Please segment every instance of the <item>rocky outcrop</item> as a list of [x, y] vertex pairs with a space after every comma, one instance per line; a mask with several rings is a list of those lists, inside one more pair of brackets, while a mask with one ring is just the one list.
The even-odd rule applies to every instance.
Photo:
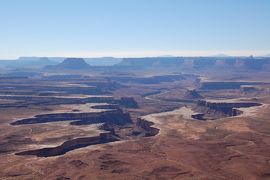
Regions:
[[197, 103], [198, 106], [201, 106], [209, 108], [211, 110], [220, 112], [227, 116], [236, 116], [242, 113], [241, 111], [236, 108], [244, 108], [256, 106], [260, 106], [261, 105], [260, 103], [252, 102], [208, 102], [204, 100], [199, 100]]
[[139, 118], [138, 117], [136, 125], [140, 128], [144, 129], [143, 130], [144, 135], [145, 137], [154, 136], [158, 134], [159, 133], [159, 129], [152, 127], [154, 124], [153, 122], [147, 121], [143, 119]]

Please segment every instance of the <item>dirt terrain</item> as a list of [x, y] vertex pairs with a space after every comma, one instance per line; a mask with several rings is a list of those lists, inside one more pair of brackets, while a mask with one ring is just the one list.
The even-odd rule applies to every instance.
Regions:
[[215, 76], [211, 73], [206, 74], [202, 71], [195, 74], [184, 73], [170, 74], [162, 72], [150, 73], [134, 73], [130, 74], [110, 72], [104, 73], [96, 71], [92, 73], [56, 75], [50, 72], [38, 77], [33, 78], [25, 77], [0, 78], [0, 179], [119, 179], [255, 179], [270, 179], [270, 97], [269, 93], [270, 81], [262, 78], [270, 75], [254, 73], [250, 80], [251, 73], [239, 75], [223, 76]]

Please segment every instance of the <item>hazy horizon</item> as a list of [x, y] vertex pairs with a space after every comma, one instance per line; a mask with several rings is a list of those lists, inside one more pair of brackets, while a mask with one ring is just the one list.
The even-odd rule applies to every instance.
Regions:
[[168, 53], [148, 52], [139, 54], [135, 52], [125, 52], [120, 54], [114, 53], [103, 53], [105, 54], [99, 53], [77, 53], [79, 54], [73, 53], [67, 53], [62, 55], [60, 54], [40, 54], [28, 55], [14, 56], [12, 59], [11, 57], [4, 59], [6, 58], [0, 58], [0, 60], [15, 60], [24, 57], [39, 57], [58, 58], [56, 57], [63, 58], [129, 58], [160, 57], [223, 57], [221, 56], [228, 57], [247, 57], [251, 56], [258, 57], [266, 57], [270, 56], [270, 51], [254, 52], [256, 51], [249, 51], [245, 53], [242, 51], [235, 52], [229, 53], [218, 52], [196, 51], [192, 52], [188, 51], [190, 52]]

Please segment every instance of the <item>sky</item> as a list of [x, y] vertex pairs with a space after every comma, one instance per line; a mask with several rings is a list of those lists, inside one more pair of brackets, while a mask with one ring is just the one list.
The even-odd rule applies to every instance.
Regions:
[[158, 56], [166, 55], [183, 56], [201, 56], [222, 54], [235, 55], [261, 55], [270, 54], [270, 0], [0, 0], [0, 59], [12, 59], [22, 56], [52, 56], [75, 57], [99, 57], [104, 56], [127, 57]]

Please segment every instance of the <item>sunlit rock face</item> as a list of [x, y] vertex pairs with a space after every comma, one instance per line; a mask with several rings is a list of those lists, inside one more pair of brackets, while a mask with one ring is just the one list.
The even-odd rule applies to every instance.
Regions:
[[237, 110], [237, 108], [245, 108], [254, 106], [258, 106], [262, 105], [260, 103], [250, 102], [215, 102], [210, 102], [202, 100], [199, 100], [197, 104], [199, 106], [203, 106], [209, 108], [211, 110], [217, 111], [222, 113], [228, 116], [234, 116], [238, 115], [242, 113], [241, 111]]

